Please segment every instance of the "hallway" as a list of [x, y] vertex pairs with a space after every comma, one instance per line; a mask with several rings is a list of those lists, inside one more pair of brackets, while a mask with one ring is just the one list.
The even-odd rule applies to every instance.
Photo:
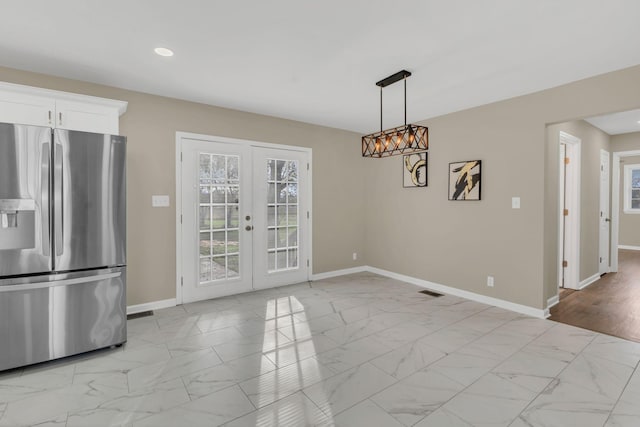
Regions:
[[619, 272], [606, 274], [600, 280], [580, 291], [562, 290], [560, 297], [560, 303], [551, 308], [551, 320], [634, 341], [640, 342], [640, 251], [626, 250], [619, 250]]

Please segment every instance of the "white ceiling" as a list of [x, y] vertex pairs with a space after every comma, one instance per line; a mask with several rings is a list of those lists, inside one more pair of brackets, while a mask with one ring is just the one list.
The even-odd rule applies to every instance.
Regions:
[[[408, 121], [415, 121], [527, 93], [640, 63], [640, 1], [634, 0], [366, 0], [271, 0], [267, 1], [173, 0], [120, 0], [98, 1], [76, 0], [24, 0], [3, 3], [3, 21], [0, 27], [0, 65], [55, 75], [366, 133], [379, 128], [379, 92], [375, 82], [404, 68], [414, 73], [408, 80]], [[384, 89], [385, 128], [402, 123], [402, 87], [399, 83]], [[161, 58], [152, 52], [159, 45], [175, 50], [175, 57]]]
[[604, 115], [585, 119], [586, 121], [610, 135], [614, 135], [635, 132], [640, 132], [640, 109]]

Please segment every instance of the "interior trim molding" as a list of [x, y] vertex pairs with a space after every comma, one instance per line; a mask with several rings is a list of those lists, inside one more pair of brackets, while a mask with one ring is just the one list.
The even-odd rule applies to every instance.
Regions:
[[559, 303], [559, 295], [555, 295], [547, 300], [547, 306], [544, 310], [544, 318], [548, 318], [551, 316], [550, 311], [550, 309]]
[[373, 267], [367, 266], [366, 271], [409, 283], [438, 292], [452, 295], [505, 309], [530, 316], [540, 318], [545, 318], [545, 310], [519, 304], [500, 299], [479, 294], [416, 278]]
[[173, 307], [177, 305], [177, 301], [175, 297], [171, 299], [169, 299], [140, 304], [135, 305], [127, 306], [127, 315], [134, 314], [147, 311]]
[[622, 245], [618, 245], [618, 249], [629, 250], [640, 251], [640, 246]]
[[600, 279], [601, 275], [597, 273], [592, 276], [580, 282], [579, 286], [579, 290], [581, 290], [587, 287], [595, 282]]
[[620, 205], [621, 170], [620, 163], [621, 158], [640, 155], [640, 150], [632, 150], [628, 151], [613, 152], [612, 162], [611, 164], [612, 168], [611, 191], [610, 193], [611, 197], [611, 235], [610, 272], [618, 272], [618, 261], [619, 237]]
[[356, 267], [338, 270], [320, 273], [311, 275], [311, 280], [313, 281], [326, 279], [351, 274], [359, 273], [369, 271], [369, 266], [359, 266]]
[[[328, 279], [356, 273], [368, 272], [413, 284], [417, 286], [438, 292], [460, 297], [481, 303], [494, 306], [534, 317], [541, 318], [549, 317], [549, 308], [556, 304], [559, 300], [557, 296], [550, 298], [547, 302], [547, 308], [543, 310], [528, 306], [455, 288], [448, 286], [370, 266], [360, 266], [356, 267], [313, 274], [310, 279], [313, 281]], [[167, 308], [176, 306], [177, 302], [176, 298], [128, 306], [127, 309], [127, 314], [133, 314], [146, 311]], [[595, 275], [596, 281], [600, 276]]]

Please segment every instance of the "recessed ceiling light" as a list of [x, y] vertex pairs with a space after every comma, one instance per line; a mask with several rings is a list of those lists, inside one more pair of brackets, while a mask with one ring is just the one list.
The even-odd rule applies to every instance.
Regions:
[[175, 55], [173, 54], [175, 53], [171, 50], [167, 48], [162, 47], [158, 47], [154, 49], [155, 53], [161, 56], [168, 57]]

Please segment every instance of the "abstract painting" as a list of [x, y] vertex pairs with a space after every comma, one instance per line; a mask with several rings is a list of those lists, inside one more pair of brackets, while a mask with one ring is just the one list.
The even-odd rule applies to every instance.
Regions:
[[449, 200], [467, 200], [474, 201], [481, 200], [481, 160], [468, 161], [451, 163], [449, 165]]
[[422, 152], [420, 153], [416, 153], [405, 155], [403, 157], [403, 187], [407, 188], [416, 187], [427, 187], [427, 152]]

